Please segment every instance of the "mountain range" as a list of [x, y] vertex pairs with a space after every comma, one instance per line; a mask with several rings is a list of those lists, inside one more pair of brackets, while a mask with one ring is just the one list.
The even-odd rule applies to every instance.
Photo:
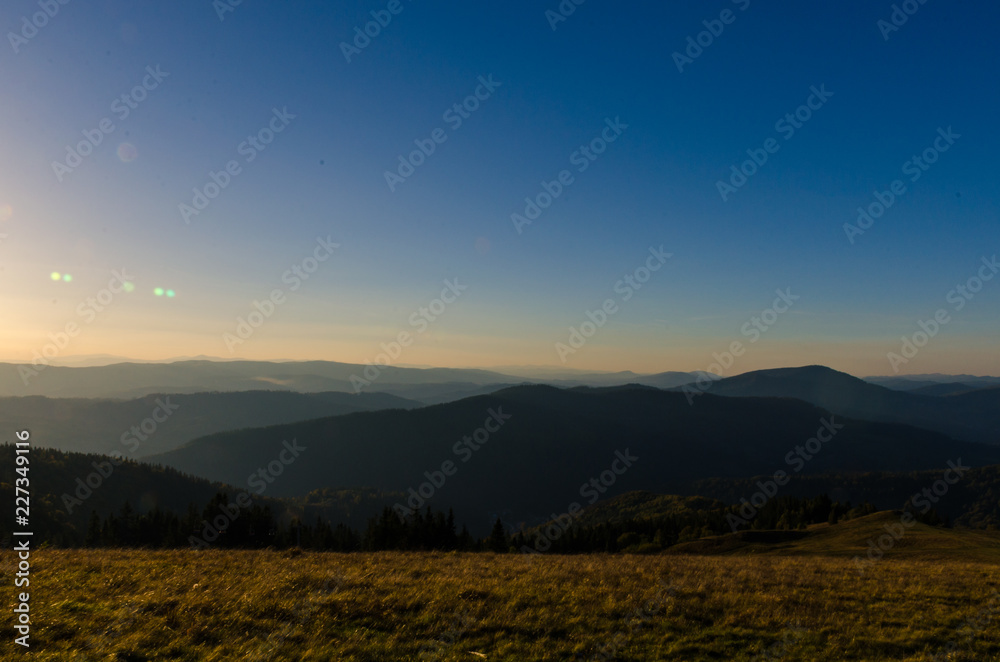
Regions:
[[[390, 368], [373, 381], [371, 392], [321, 391], [322, 386], [350, 384], [350, 375], [366, 367], [326, 362], [282, 363], [196, 360], [165, 364], [131, 364], [45, 369], [28, 386], [47, 395], [24, 396], [17, 365], [0, 365], [0, 392], [23, 394], [0, 398], [0, 424], [8, 429], [31, 429], [33, 446], [100, 454], [115, 452], [240, 491], [266, 484], [268, 497], [287, 499], [301, 512], [355, 522], [382, 506], [453, 508], [458, 521], [480, 534], [498, 518], [528, 526], [544, 522], [578, 504], [585, 506], [636, 490], [733, 501], [755, 490], [755, 481], [782, 471], [791, 476], [786, 492], [806, 496], [840, 490], [834, 498], [862, 498], [893, 508], [918, 479], [896, 479], [909, 474], [923, 480], [958, 461], [977, 470], [1000, 464], [1000, 389], [981, 378], [937, 376], [887, 388], [822, 366], [761, 370], [723, 379], [700, 379], [696, 373], [639, 374], [549, 371], [551, 384], [524, 383], [547, 374], [529, 367], [511, 368], [518, 376], [483, 370]], [[106, 492], [108, 501], [156, 502], [132, 480]], [[964, 521], [982, 524], [998, 517], [987, 503]], [[990, 496], [989, 488], [978, 487], [958, 500], [964, 505]], [[99, 398], [55, 397], [67, 393], [99, 393]], [[962, 505], [946, 512], [955, 519], [969, 515]], [[192, 489], [177, 483], [178, 503]], [[417, 397], [382, 391], [388, 386]], [[865, 484], [848, 495], [843, 486]], [[210, 489], [198, 487], [196, 502]]]
[[334, 391], [353, 393], [362, 392], [382, 392], [432, 405], [492, 391], [507, 385], [547, 382], [560, 386], [642, 384], [659, 388], [667, 388], [691, 382], [698, 377], [698, 373], [671, 372], [639, 376], [631, 372], [578, 374], [567, 370], [555, 373], [558, 379], [527, 378], [480, 369], [379, 367], [324, 361], [285, 362], [186, 360], [170, 363], [119, 363], [107, 365], [70, 367], [0, 363], [0, 397], [39, 395], [51, 397], [118, 398], [135, 398], [150, 394], [216, 391], [277, 390], [307, 393]]
[[297, 496], [321, 487], [372, 488], [417, 494], [410, 507], [454, 508], [457, 519], [478, 527], [504, 511], [509, 519], [530, 522], [566, 511], [574, 501], [583, 505], [630, 490], [669, 491], [672, 485], [699, 478], [771, 475], [778, 471], [809, 474], [944, 469], [957, 458], [972, 466], [1000, 463], [1000, 447], [954, 440], [941, 433], [895, 423], [874, 422], [844, 417], [809, 403], [788, 398], [723, 397], [706, 394], [690, 406], [684, 394], [639, 386], [561, 389], [538, 385], [513, 387], [487, 395], [419, 409], [364, 412], [303, 422], [210, 435], [148, 460], [221, 482], [241, 486], [278, 459], [288, 444], [294, 444], [306, 459], [284, 467], [269, 489], [275, 496]]

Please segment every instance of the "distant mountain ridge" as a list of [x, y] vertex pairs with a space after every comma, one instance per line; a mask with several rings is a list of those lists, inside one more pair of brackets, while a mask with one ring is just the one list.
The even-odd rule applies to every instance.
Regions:
[[[754, 371], [716, 381], [707, 386], [704, 392], [727, 397], [775, 397], [800, 399], [836, 413], [859, 419], [907, 424], [944, 433], [955, 438], [982, 443], [1000, 444], [1000, 389], [988, 388], [941, 397], [894, 390], [874, 384], [824, 366], [805, 366]], [[697, 399], [693, 392], [702, 392], [696, 385], [680, 388]]]
[[[358, 384], [363, 392], [383, 392], [431, 405], [491, 391], [506, 386], [544, 381], [477, 369], [379, 367], [373, 378], [372, 366], [323, 361], [283, 362], [190, 360], [170, 363], [119, 363], [107, 365], [74, 367], [50, 366], [41, 368], [22, 364], [0, 363], [0, 397], [39, 395], [50, 397], [135, 398], [154, 393], [192, 393], [210, 391], [282, 390], [309, 393], [332, 391], [355, 393]], [[664, 373], [643, 376], [627, 373], [591, 373], [552, 382], [563, 386], [586, 385], [613, 385], [635, 382], [663, 388], [690, 382], [698, 375], [691, 373]], [[351, 378], [369, 381], [364, 384]]]
[[[46, 395], [50, 397], [137, 397], [153, 393], [174, 393], [215, 391], [239, 391], [264, 389], [310, 392], [331, 391], [354, 392], [351, 376], [362, 376], [367, 366], [323, 361], [288, 362], [234, 361], [225, 362], [194, 360], [169, 363], [126, 363], [89, 367], [71, 367], [49, 366], [39, 370], [37, 376], [25, 375], [23, 366], [12, 364], [0, 364], [0, 396]], [[378, 387], [366, 389], [372, 391], [385, 391], [384, 385], [440, 384], [462, 382], [477, 385], [518, 382], [518, 378], [477, 370], [400, 368], [382, 367], [376, 383]]]
[[938, 384], [959, 382], [967, 384], [974, 388], [983, 388], [991, 386], [1000, 386], [1000, 376], [978, 376], [966, 374], [951, 375], [939, 373], [890, 376], [876, 376], [864, 377], [864, 381], [896, 390], [908, 390]]
[[66, 398], [56, 399], [39, 396], [0, 399], [0, 429], [30, 429], [35, 446], [84, 453], [110, 453], [117, 451], [132, 459], [169, 451], [199, 437], [222, 431], [294, 422], [361, 411], [396, 408], [413, 408], [422, 404], [383, 393], [317, 393], [305, 394], [283, 391], [246, 391], [229, 393], [156, 394], [130, 400]]

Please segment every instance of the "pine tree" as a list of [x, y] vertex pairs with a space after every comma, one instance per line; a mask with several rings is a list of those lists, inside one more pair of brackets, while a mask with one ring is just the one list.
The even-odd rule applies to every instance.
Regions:
[[489, 538], [489, 548], [493, 551], [499, 553], [507, 552], [509, 548], [509, 542], [502, 521], [497, 518]]
[[101, 543], [101, 521], [95, 510], [92, 510], [87, 531], [85, 543], [86, 547], [98, 547]]

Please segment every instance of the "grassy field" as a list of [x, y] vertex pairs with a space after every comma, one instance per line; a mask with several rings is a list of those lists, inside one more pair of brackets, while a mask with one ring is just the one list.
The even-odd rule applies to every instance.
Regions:
[[[771, 554], [749, 547], [719, 555], [629, 555], [547, 556], [428, 553], [327, 554], [290, 552], [39, 550], [33, 554], [32, 603], [34, 624], [31, 660], [286, 660], [290, 661], [483, 660], [522, 662], [537, 660], [1000, 660], [1000, 561], [992, 551], [957, 550], [938, 539], [939, 552], [924, 560], [914, 551], [923, 544], [914, 536], [862, 570], [848, 555], [822, 556], [794, 549], [794, 544], [815, 545], [815, 540], [778, 545]], [[841, 530], [857, 549], [884, 523], [875, 516], [864, 526]], [[2, 644], [3, 659], [28, 659], [9, 639]], [[11, 605], [7, 605], [4, 631], [9, 632]]]

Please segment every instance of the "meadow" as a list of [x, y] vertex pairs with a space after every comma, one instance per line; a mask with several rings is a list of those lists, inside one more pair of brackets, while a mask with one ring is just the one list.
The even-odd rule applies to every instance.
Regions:
[[[549, 556], [481, 553], [318, 553], [291, 551], [128, 551], [43, 549], [32, 555], [32, 660], [72, 660], [266, 660], [287, 661], [486, 660], [520, 662], [535, 660], [1000, 660], [1000, 568], [995, 560], [888, 557], [860, 572], [850, 558], [799, 554]], [[27, 659], [20, 648], [5, 641], [3, 659]]]

